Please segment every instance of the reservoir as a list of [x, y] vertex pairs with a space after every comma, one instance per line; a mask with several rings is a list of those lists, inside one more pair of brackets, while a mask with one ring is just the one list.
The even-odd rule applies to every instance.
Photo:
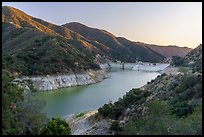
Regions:
[[105, 79], [101, 82], [91, 85], [87, 85], [75, 87], [70, 87], [51, 91], [43, 92], [38, 93], [38, 97], [46, 102], [46, 104], [42, 112], [46, 112], [49, 118], [58, 116], [61, 117], [72, 114], [84, 111], [92, 110], [97, 109], [103, 105], [104, 104], [109, 102], [110, 101], [115, 102], [127, 92], [133, 88], [138, 88], [144, 85], [149, 81], [156, 78], [156, 77], [161, 74], [157, 72], [139, 71], [127, 70], [123, 70], [117, 69], [119, 70], [112, 70], [108, 72], [111, 77], [107, 79]]

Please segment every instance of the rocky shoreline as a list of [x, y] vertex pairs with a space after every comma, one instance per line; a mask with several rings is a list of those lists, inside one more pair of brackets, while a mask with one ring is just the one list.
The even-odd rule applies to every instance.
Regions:
[[102, 80], [107, 78], [110, 77], [105, 71], [106, 70], [99, 70], [95, 71], [93, 70], [89, 70], [84, 73], [80, 74], [68, 74], [53, 76], [48, 76], [50, 75], [45, 76], [41, 76], [27, 77], [18, 78], [15, 80], [23, 80], [30, 79], [33, 83], [34, 87], [38, 90], [42, 91], [53, 90], [61, 88], [77, 86], [84, 85], [93, 84], [102, 81]]

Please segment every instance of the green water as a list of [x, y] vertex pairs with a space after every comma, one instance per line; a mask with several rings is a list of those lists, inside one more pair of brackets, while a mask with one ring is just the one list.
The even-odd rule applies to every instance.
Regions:
[[121, 97], [126, 94], [125, 93], [133, 88], [137, 88], [142, 86], [148, 82], [155, 78], [160, 74], [156, 72], [144, 72], [140, 71], [122, 70], [116, 70], [118, 71], [113, 71], [109, 72], [109, 73], [111, 77], [102, 81], [96, 84], [90, 85], [80, 86], [76, 87], [72, 87], [61, 89], [56, 90], [48, 92], [42, 92], [38, 94], [38, 97], [46, 101], [46, 105], [44, 108], [43, 112], [46, 112], [48, 117], [60, 116], [61, 117], [72, 114], [77, 113], [82, 111], [98, 109], [100, 107], [104, 104], [110, 101], [115, 101], [120, 97]]

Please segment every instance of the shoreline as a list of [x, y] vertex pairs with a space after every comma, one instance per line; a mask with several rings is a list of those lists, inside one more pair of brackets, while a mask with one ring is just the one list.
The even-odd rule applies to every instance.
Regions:
[[104, 70], [89, 70], [84, 73], [74, 74], [56, 75], [39, 76], [29, 77], [23, 76], [25, 77], [18, 78], [15, 80], [26, 80], [30, 79], [33, 83], [34, 87], [39, 91], [52, 91], [58, 89], [77, 86], [94, 84], [100, 82], [105, 79], [109, 78], [111, 76]]
[[[72, 135], [99, 135], [103, 134], [106, 135], [110, 135], [112, 134], [109, 129], [111, 124], [111, 121], [107, 119], [103, 119], [97, 118], [98, 113], [98, 109], [93, 109], [95, 110], [88, 110], [82, 111], [83, 115], [79, 117], [77, 117], [77, 113], [72, 114], [64, 116], [65, 121], [69, 123], [70, 125]], [[173, 75], [179, 74], [178, 73], [178, 69], [177, 67], [169, 66], [164, 69], [160, 71], [156, 71], [162, 74], [165, 73], [168, 75], [174, 74]], [[140, 87], [141, 88], [142, 88], [148, 84], [146, 84]]]
[[[107, 69], [100, 68], [102, 69], [98, 70], [88, 70], [84, 72], [74, 73], [61, 74], [57, 74], [41, 76], [22, 76], [18, 78], [15, 79], [18, 80], [25, 80], [30, 79], [33, 83], [34, 87], [39, 91], [52, 91], [58, 89], [66, 88], [70, 87], [74, 87], [84, 85], [89, 85], [94, 84], [100, 82], [104, 79], [106, 79], [110, 77], [111, 76], [107, 73]], [[159, 70], [162, 69], [162, 68], [150, 70], [138, 70], [141, 71], [146, 71], [164, 73], [175, 73], [177, 72], [176, 68], [172, 68], [171, 66], [166, 67], [164, 66], [165, 67], [163, 70]], [[132, 71], [135, 71], [135, 69], [132, 69]]]

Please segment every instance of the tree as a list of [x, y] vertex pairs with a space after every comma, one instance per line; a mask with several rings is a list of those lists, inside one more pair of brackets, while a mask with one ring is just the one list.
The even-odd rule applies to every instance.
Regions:
[[23, 100], [23, 95], [22, 97], [23, 90], [13, 83], [12, 82], [14, 78], [11, 75], [7, 70], [3, 70], [2, 73], [2, 134], [5, 135], [14, 135], [22, 134], [25, 129], [25, 128], [23, 125], [23, 124], [17, 116], [16, 118], [17, 113], [21, 111], [21, 109], [17, 104], [18, 102], [22, 102]]
[[122, 130], [122, 128], [121, 128], [118, 120], [114, 120], [116, 121], [113, 121], [110, 127], [110, 130], [116, 131], [115, 132], [116, 135], [120, 133], [119, 132], [123, 131]]
[[105, 117], [109, 116], [112, 112], [112, 107], [114, 106], [110, 103], [108, 104], [106, 104], [98, 109], [98, 112]]
[[185, 61], [184, 58], [177, 56], [173, 56], [172, 59], [172, 65], [179, 66], [184, 66], [185, 65]]
[[69, 124], [65, 121], [60, 118], [52, 118], [52, 120], [48, 122], [46, 126], [44, 128], [42, 132], [43, 135], [70, 135], [71, 133], [69, 126]]
[[[44, 126], [47, 121], [47, 119], [44, 114], [41, 113], [41, 109], [42, 109], [44, 105], [38, 99], [34, 99], [33, 92], [34, 89], [31, 82], [27, 81], [22, 82], [18, 81], [14, 81], [14, 78], [10, 72], [4, 69], [3, 68], [2, 77], [2, 134], [5, 135], [22, 135], [26, 134], [39, 135], [41, 132], [42, 127]], [[23, 87], [19, 86], [25, 84], [29, 87], [30, 91], [27, 91], [25, 93]]]

